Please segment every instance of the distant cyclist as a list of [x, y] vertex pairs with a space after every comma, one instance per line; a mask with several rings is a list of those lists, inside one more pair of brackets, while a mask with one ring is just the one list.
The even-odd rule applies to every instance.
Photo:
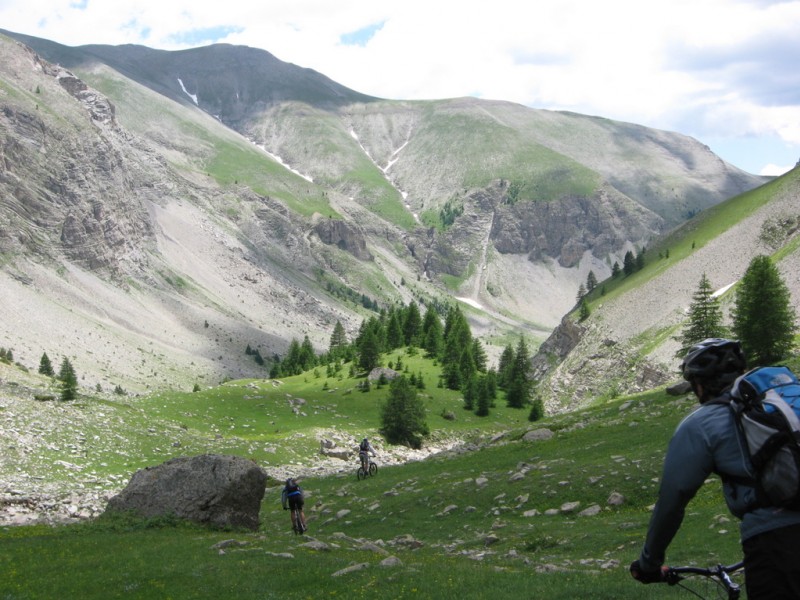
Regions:
[[290, 509], [292, 526], [293, 530], [302, 534], [307, 529], [303, 507], [304, 507], [304, 495], [297, 481], [293, 478], [288, 478], [282, 492], [281, 499], [282, 505], [284, 510]]
[[367, 437], [364, 437], [359, 445], [359, 458], [363, 469], [366, 474], [368, 472], [369, 464], [369, 460], [368, 456], [370, 453], [373, 457], [377, 455], [376, 454]]

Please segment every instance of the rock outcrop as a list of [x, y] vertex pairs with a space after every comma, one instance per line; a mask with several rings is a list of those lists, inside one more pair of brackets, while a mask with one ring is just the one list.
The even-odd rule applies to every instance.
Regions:
[[333, 245], [343, 250], [348, 252], [360, 260], [373, 260], [372, 254], [368, 251], [365, 238], [357, 229], [350, 224], [342, 220], [334, 219], [326, 219], [321, 221], [315, 226], [314, 230], [322, 242], [328, 245]]
[[176, 458], [154, 467], [149, 467], [135, 473], [124, 490], [109, 500], [106, 511], [131, 511], [143, 517], [173, 516], [199, 523], [221, 528], [228, 527], [256, 530], [259, 524], [259, 512], [267, 481], [267, 473], [253, 461], [235, 456], [217, 455], [199, 455], [201, 456]]

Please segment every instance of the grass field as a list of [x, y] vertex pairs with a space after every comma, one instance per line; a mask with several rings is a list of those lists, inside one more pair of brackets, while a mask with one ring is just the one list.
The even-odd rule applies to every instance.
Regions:
[[[528, 424], [526, 412], [498, 406], [483, 420], [460, 408], [456, 393], [436, 387], [437, 367], [419, 356], [401, 356], [408, 371], [423, 374], [428, 421], [436, 437], [459, 435], [472, 441], [469, 448], [398, 466], [382, 465], [377, 476], [358, 482], [354, 467], [337, 474], [303, 480], [309, 528], [307, 536], [292, 536], [288, 513], [281, 510], [279, 481], [271, 480], [264, 497], [259, 531], [215, 531], [167, 519], [147, 521], [107, 516], [77, 525], [0, 528], [0, 598], [370, 598], [484, 598], [499, 594], [513, 598], [670, 598], [686, 593], [666, 586], [640, 586], [626, 572], [643, 541], [666, 443], [677, 422], [695, 406], [691, 397], [673, 398], [660, 391], [615, 400], [587, 409]], [[252, 457], [265, 466], [301, 463], [319, 449], [315, 430], [335, 428], [356, 438], [364, 432], [375, 435], [379, 407], [389, 389], [356, 392], [349, 377], [326, 378], [324, 369], [285, 380], [279, 385], [266, 381], [233, 382], [194, 394], [162, 394], [137, 400], [126, 407], [106, 401], [104, 413], [126, 410], [144, 431], [170, 427], [182, 435], [183, 448], [173, 449], [160, 437], [141, 433], [129, 451], [111, 444], [95, 467], [123, 473], [177, 456], [213, 451]], [[728, 517], [716, 479], [709, 481], [690, 506], [686, 521], [668, 556], [670, 561], [705, 565], [739, 560], [738, 526]], [[542, 427], [555, 433], [550, 440], [524, 442], [523, 432]], [[288, 398], [304, 398], [301, 416], [287, 409]], [[608, 503], [613, 492], [625, 498], [619, 507]], [[440, 417], [443, 410], [455, 411], [455, 422]]]

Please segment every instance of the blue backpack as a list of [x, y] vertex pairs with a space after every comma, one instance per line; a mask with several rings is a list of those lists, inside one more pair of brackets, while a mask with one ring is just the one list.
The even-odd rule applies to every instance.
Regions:
[[730, 391], [731, 405], [741, 432], [745, 440], [756, 475], [756, 487], [761, 505], [783, 507], [800, 511], [800, 383], [794, 373], [786, 367], [758, 367], [737, 378]]

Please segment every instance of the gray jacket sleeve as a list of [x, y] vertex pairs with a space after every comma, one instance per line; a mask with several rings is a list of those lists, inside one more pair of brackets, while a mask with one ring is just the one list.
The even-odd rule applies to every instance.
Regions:
[[664, 562], [666, 550], [682, 523], [687, 505], [714, 469], [714, 458], [712, 452], [712, 443], [702, 425], [702, 419], [698, 416], [699, 411], [696, 411], [683, 420], [676, 430], [667, 449], [657, 502], [651, 518], [645, 544], [639, 560], [643, 570], [649, 571], [658, 569]]

